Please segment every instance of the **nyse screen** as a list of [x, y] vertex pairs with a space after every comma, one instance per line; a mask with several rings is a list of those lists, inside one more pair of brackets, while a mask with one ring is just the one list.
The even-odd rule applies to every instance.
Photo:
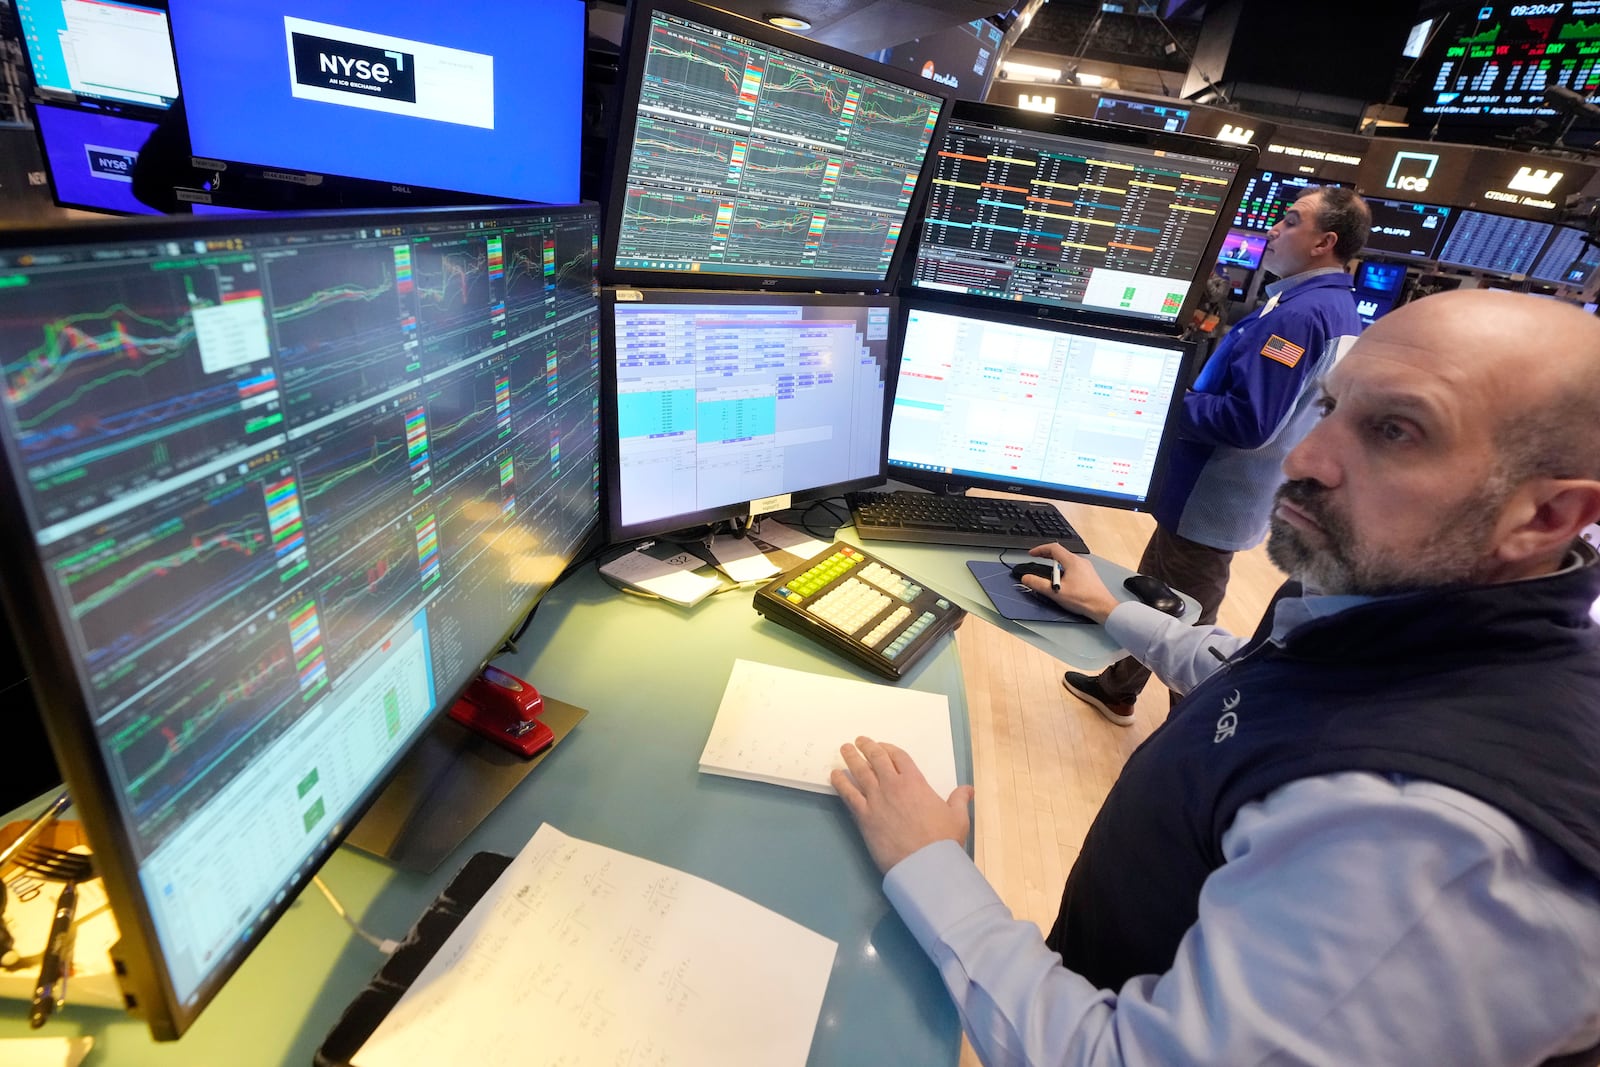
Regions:
[[1422, 114], [1439, 118], [1448, 124], [1523, 124], [1534, 118], [1557, 119], [1560, 113], [1545, 102], [1544, 91], [1560, 86], [1593, 101], [1600, 92], [1600, 0], [1571, 0], [1557, 4], [1514, 4], [1472, 5], [1461, 21], [1452, 21], [1431, 51], [1424, 76], [1419, 79], [1415, 102]]

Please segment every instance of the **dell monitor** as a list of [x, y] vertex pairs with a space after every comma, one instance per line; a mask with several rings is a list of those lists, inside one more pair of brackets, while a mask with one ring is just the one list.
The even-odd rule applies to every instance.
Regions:
[[1253, 147], [1103, 122], [961, 102], [938, 145], [931, 188], [909, 284], [923, 295], [935, 292], [980, 299], [991, 307], [1024, 305], [1045, 315], [1087, 317], [1176, 332], [1198, 301], [1257, 153]]
[[1252, 270], [1259, 267], [1267, 241], [1266, 235], [1238, 230], [1229, 230], [1218, 256], [1218, 262], [1228, 266], [1235, 266]]
[[1527, 275], [1553, 229], [1553, 224], [1475, 211], [1463, 210], [1439, 249], [1438, 260], [1443, 263], [1504, 275]]
[[124, 115], [39, 103], [33, 107], [35, 125], [55, 201], [59, 206], [119, 214], [162, 214], [159, 210], [143, 203], [133, 196], [133, 171], [140, 152], [157, 125]]
[[22, 28], [23, 42], [39, 94], [44, 100], [92, 100], [159, 110], [170, 106], [178, 91], [165, 2], [140, 4], [109, 0], [15, 0], [16, 14]]
[[1364, 254], [1426, 259], [1437, 258], [1440, 244], [1454, 210], [1448, 206], [1375, 198], [1366, 198], [1372, 219], [1367, 242], [1362, 250]]
[[565, 203], [578, 201], [586, 13], [583, 0], [547, 0], [515, 4], [441, 4], [428, 0], [351, 0], [336, 4], [289, 0], [244, 4], [171, 0], [169, 18], [195, 165], [239, 164], [305, 183], [329, 176], [381, 182], [387, 192], [414, 195], [443, 191], [512, 200]]
[[593, 281], [594, 208], [516, 208], [166, 219], [0, 234], [0, 339], [6, 390], [0, 401], [0, 537], [8, 563], [4, 591], [67, 786], [86, 831], [121, 934], [111, 954], [125, 993], [159, 1040], [180, 1036], [289, 906], [436, 716], [452, 703], [598, 527], [598, 304]]
[[816, 499], [884, 481], [885, 416], [897, 313], [894, 297], [637, 290], [606, 291], [604, 315], [608, 530], [614, 542], [785, 508], [791, 500]]
[[942, 85], [914, 74], [682, 0], [643, 0], [633, 5], [623, 52], [624, 79], [611, 158], [602, 271], [610, 280], [681, 287], [876, 290], [888, 288], [902, 253], [902, 236], [927, 154], [947, 105]]
[[890, 478], [939, 490], [982, 488], [1137, 510], [1146, 508], [1164, 467], [1171, 426], [1189, 376], [1193, 345], [1180, 339], [987, 311], [979, 313], [932, 302], [908, 300], [897, 385], [890, 422], [888, 469]]

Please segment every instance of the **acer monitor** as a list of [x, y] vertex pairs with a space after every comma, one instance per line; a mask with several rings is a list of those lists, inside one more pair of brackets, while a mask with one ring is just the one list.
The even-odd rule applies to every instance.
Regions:
[[22, 40], [40, 97], [47, 101], [101, 101], [156, 110], [169, 108], [178, 91], [165, 2], [141, 4], [111, 0], [15, 0], [16, 15], [22, 31]]
[[923, 300], [906, 300], [899, 369], [890, 422], [887, 470], [891, 478], [941, 491], [981, 488], [1136, 510], [1144, 509], [1158, 488], [1177, 410], [1190, 374], [1195, 345], [1181, 339], [988, 311], [977, 312]]
[[583, 0], [539, 0], [535, 3], [442, 5], [428, 0], [343, 0], [334, 4], [295, 0], [242, 4], [171, 0], [172, 38], [196, 166], [241, 165], [315, 190], [324, 176], [380, 182], [389, 194], [445, 192], [523, 201], [569, 203], [578, 201], [586, 12]]
[[1105, 122], [959, 102], [938, 146], [909, 285], [921, 295], [941, 293], [998, 308], [1024, 306], [1042, 315], [1085, 318], [1175, 332], [1197, 304], [1257, 155], [1254, 147]]
[[889, 289], [903, 254], [903, 236], [931, 145], [947, 109], [946, 89], [929, 79], [685, 0], [643, 0], [631, 6], [622, 52], [623, 81], [611, 150], [602, 272], [610, 281], [678, 287], [861, 290]]
[[1437, 258], [1440, 245], [1455, 209], [1442, 205], [1374, 198], [1366, 198], [1372, 219], [1368, 239], [1363, 249], [1363, 254], [1429, 259]]
[[792, 501], [822, 498], [882, 483], [891, 356], [895, 349], [897, 301], [888, 296], [627, 290], [607, 290], [604, 298], [607, 527], [614, 542], [787, 508]]
[[157, 215], [163, 213], [137, 200], [133, 194], [133, 170], [139, 155], [157, 124], [123, 115], [40, 103], [32, 106], [34, 122], [55, 202], [60, 206], [108, 213]]
[[62, 772], [84, 826], [121, 934], [111, 953], [127, 999], [159, 1040], [179, 1037], [289, 906], [438, 714], [450, 705], [598, 527], [598, 306], [594, 286], [595, 209], [499, 208], [171, 219], [0, 233], [0, 340], [6, 389], [0, 400], [0, 538], [8, 563], [4, 592]]

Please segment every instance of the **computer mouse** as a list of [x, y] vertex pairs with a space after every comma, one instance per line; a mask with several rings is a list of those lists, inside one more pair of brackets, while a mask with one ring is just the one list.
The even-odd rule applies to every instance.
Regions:
[[1181, 617], [1186, 609], [1182, 599], [1166, 584], [1149, 575], [1135, 574], [1124, 580], [1124, 587], [1135, 595], [1142, 603], [1176, 617]]
[[1052, 569], [1049, 564], [1041, 563], [1020, 563], [1011, 567], [1010, 575], [1013, 580], [1018, 581], [1025, 575], [1035, 575], [1048, 581], [1052, 576]]

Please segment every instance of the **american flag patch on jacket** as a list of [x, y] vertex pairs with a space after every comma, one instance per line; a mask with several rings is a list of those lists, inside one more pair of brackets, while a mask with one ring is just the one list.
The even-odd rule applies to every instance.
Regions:
[[1305, 347], [1293, 343], [1273, 333], [1260, 351], [1262, 355], [1291, 368], [1295, 367], [1305, 352]]

